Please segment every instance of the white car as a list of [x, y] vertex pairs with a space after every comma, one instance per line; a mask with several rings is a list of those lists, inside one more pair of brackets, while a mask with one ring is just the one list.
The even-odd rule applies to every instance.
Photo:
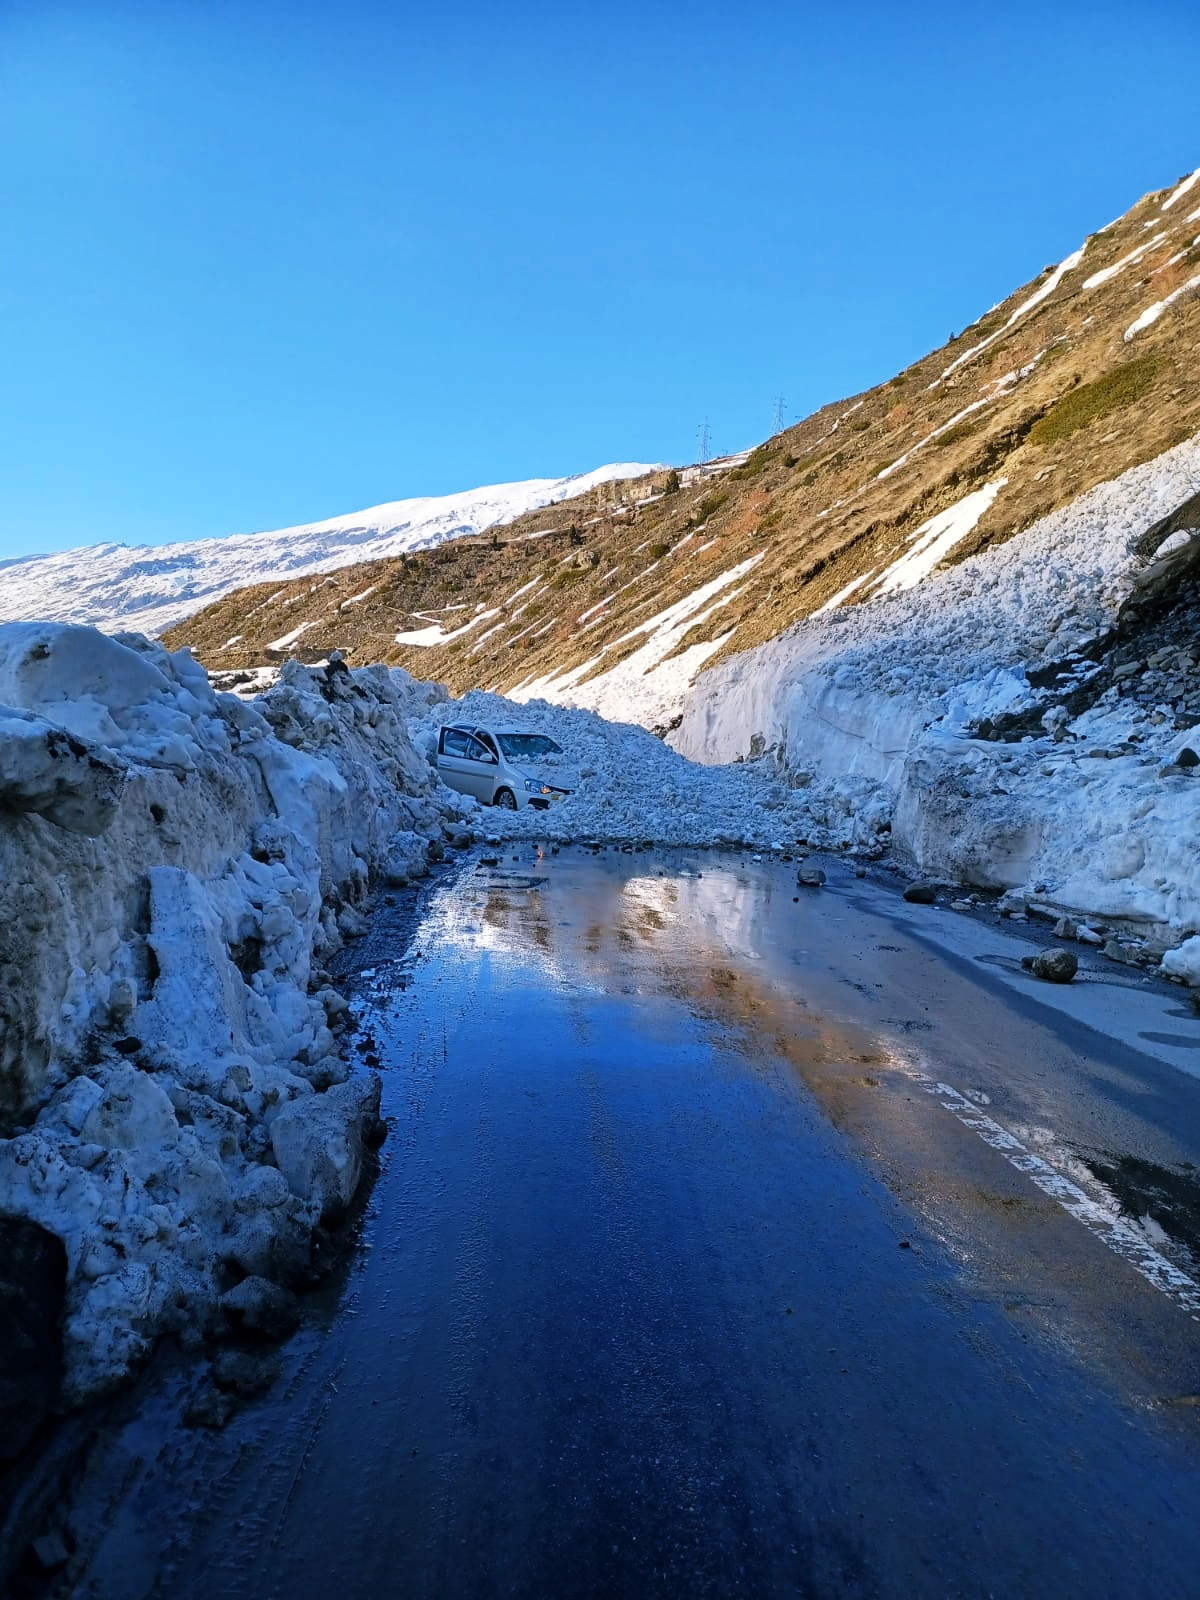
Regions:
[[545, 767], [559, 765], [554, 758], [563, 756], [562, 748], [550, 737], [532, 731], [454, 724], [441, 728], [435, 764], [443, 782], [460, 793], [474, 796], [483, 803], [514, 810], [529, 806], [543, 811], [572, 791], [545, 775]]

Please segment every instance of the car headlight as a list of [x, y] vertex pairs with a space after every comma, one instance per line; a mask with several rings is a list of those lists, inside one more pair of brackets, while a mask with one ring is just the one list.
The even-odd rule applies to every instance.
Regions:
[[552, 792], [549, 786], [545, 784], [540, 780], [535, 780], [525, 779], [525, 789], [528, 793], [548, 795]]

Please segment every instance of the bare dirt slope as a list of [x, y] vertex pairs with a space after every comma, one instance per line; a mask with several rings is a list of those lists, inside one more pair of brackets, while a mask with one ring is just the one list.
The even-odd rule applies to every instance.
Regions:
[[462, 690], [475, 685], [507, 691], [572, 675], [577, 686], [610, 669], [674, 620], [667, 649], [690, 653], [688, 671], [767, 640], [832, 600], [849, 605], [878, 591], [935, 517], [989, 486], [987, 509], [942, 557], [952, 562], [1017, 534], [1039, 517], [1200, 430], [1200, 187], [1155, 191], [942, 348], [879, 387], [828, 406], [741, 458], [599, 488], [581, 499], [533, 513], [494, 533], [401, 558], [349, 566], [319, 578], [246, 588], [217, 602], [167, 635], [169, 645], [190, 644], [210, 669], [238, 669], [342, 649], [355, 662], [385, 660]]

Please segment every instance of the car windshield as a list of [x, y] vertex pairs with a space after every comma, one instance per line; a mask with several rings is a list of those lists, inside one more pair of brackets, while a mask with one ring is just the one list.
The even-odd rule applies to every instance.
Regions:
[[510, 760], [518, 761], [535, 759], [550, 755], [562, 753], [561, 747], [547, 736], [530, 733], [499, 733], [497, 738], [505, 757]]

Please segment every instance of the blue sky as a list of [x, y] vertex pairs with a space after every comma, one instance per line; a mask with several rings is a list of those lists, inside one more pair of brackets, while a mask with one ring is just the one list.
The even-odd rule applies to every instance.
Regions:
[[611, 459], [691, 461], [703, 417], [718, 451], [744, 447], [770, 432], [775, 394], [786, 395], [788, 420], [893, 374], [1137, 200], [1200, 163], [1194, 93], [1200, 22], [1195, 3], [952, 5], [788, 4], [429, 5], [242, 1], [0, 0], [0, 558], [101, 540], [152, 542], [287, 525], [406, 495], [582, 470]]

